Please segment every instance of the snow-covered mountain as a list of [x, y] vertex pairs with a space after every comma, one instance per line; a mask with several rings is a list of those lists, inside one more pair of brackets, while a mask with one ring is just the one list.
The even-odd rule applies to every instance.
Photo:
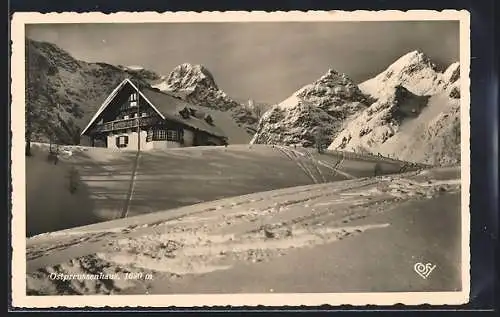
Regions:
[[327, 73], [313, 83], [305, 86], [298, 90], [290, 97], [266, 111], [259, 122], [257, 132], [250, 143], [259, 144], [282, 144], [286, 145], [295, 144], [306, 146], [311, 146], [315, 144], [317, 127], [321, 128], [323, 137], [330, 140], [342, 129], [343, 123], [355, 114], [369, 105], [366, 97], [357, 86], [347, 75], [339, 73], [331, 68]]
[[161, 81], [152, 86], [162, 91], [170, 93], [194, 104], [218, 110], [231, 112], [231, 115], [238, 124], [246, 129], [249, 134], [254, 135], [258, 120], [256, 115], [246, 107], [234, 100], [218, 87], [213, 76], [209, 70], [202, 65], [196, 65], [185, 63], [174, 68], [172, 72]]
[[376, 98], [383, 96], [391, 92], [392, 88], [399, 85], [406, 87], [409, 91], [417, 95], [432, 95], [441, 91], [449, 80], [456, 74], [455, 72], [458, 67], [458, 63], [451, 65], [448, 72], [440, 73], [437, 69], [436, 65], [431, 61], [427, 55], [420, 51], [413, 51], [401, 57], [393, 63], [385, 70], [378, 75], [360, 84], [359, 87], [363, 92]]
[[439, 165], [451, 165], [459, 163], [461, 154], [460, 111], [460, 90], [459, 81], [456, 81], [441, 92], [430, 97], [426, 108], [419, 117], [401, 126], [400, 131], [396, 135], [379, 146], [380, 153], [388, 154], [404, 160]]
[[381, 97], [369, 107], [346, 125], [346, 128], [340, 132], [330, 145], [329, 149], [345, 149], [371, 153], [372, 149], [385, 142], [396, 134], [402, 123], [418, 116], [426, 105], [428, 101], [428, 97], [415, 95], [404, 87], [400, 85], [386, 90], [385, 95]]
[[459, 63], [453, 63], [443, 72], [439, 72], [435, 66], [426, 55], [418, 51], [414, 51], [403, 56], [378, 75], [359, 85], [360, 89], [377, 100], [346, 124], [345, 128], [333, 139], [329, 149], [341, 149], [360, 152], [377, 153], [405, 160], [433, 164], [454, 164], [460, 161], [460, 67]]

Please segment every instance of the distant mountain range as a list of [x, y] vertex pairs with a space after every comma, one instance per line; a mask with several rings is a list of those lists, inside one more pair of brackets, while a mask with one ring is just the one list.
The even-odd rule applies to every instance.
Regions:
[[364, 153], [378, 154], [415, 162], [446, 165], [460, 163], [460, 70], [459, 63], [453, 63], [443, 72], [439, 72], [437, 68], [423, 52], [413, 51], [401, 57], [380, 74], [358, 85], [354, 84], [347, 75], [331, 70], [315, 82], [302, 88], [282, 102], [274, 106], [262, 116], [251, 143], [284, 144], [296, 144], [304, 146], [311, 146], [315, 144], [315, 132], [320, 128], [326, 140], [329, 140], [329, 149], [354, 151]]
[[457, 164], [460, 160], [460, 63], [454, 63], [441, 73], [424, 52], [414, 51], [402, 56], [378, 75], [358, 85], [346, 75], [331, 69], [313, 83], [306, 85], [278, 104], [272, 105], [252, 100], [232, 98], [219, 88], [214, 77], [205, 66], [185, 63], [177, 66], [167, 75], [161, 75], [140, 66], [119, 66], [103, 63], [89, 63], [75, 59], [68, 53], [53, 44], [26, 39], [26, 72], [27, 130], [32, 140], [46, 142], [50, 137], [56, 142], [66, 144], [78, 144], [81, 130], [111, 91], [125, 78], [130, 78], [141, 85], [152, 87], [197, 105], [226, 112], [233, 121], [230, 134], [239, 135], [233, 138], [238, 143], [273, 144], [315, 146], [319, 132], [329, 149], [344, 150], [386, 155], [404, 160], [433, 164]]

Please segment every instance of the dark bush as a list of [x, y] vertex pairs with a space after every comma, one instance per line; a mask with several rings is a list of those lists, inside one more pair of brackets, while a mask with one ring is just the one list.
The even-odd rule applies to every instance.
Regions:
[[58, 154], [55, 152], [51, 152], [53, 151], [49, 152], [48, 157], [47, 155], [47, 159], [49, 163], [54, 163], [52, 164], [57, 165], [59, 158], [58, 159]]
[[73, 194], [77, 192], [78, 188], [78, 183], [79, 179], [77, 170], [73, 167], [71, 167], [68, 173], [69, 185], [69, 190], [71, 194]]

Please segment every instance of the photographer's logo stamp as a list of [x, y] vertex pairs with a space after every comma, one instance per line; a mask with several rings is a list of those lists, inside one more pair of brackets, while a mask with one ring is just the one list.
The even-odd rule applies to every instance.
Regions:
[[431, 264], [433, 263], [427, 263], [425, 264], [418, 262], [414, 264], [414, 269], [417, 274], [424, 279], [427, 279], [435, 268], [436, 268], [436, 265]]

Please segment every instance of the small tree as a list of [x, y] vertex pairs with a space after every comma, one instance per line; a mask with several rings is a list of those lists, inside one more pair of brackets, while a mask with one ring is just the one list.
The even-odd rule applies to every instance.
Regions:
[[326, 143], [326, 135], [324, 129], [321, 127], [317, 127], [315, 133], [315, 145], [318, 153], [320, 154], [324, 153], [324, 150], [327, 144]]
[[59, 146], [56, 140], [56, 135], [54, 131], [50, 127], [46, 127], [45, 130], [47, 132], [45, 132], [49, 139], [49, 152], [47, 158], [48, 162], [53, 162], [55, 166], [58, 163], [59, 157], [58, 158], [59, 152]]
[[379, 175], [382, 173], [382, 167], [380, 163], [378, 162], [377, 162], [374, 167], [374, 176], [378, 176]]

